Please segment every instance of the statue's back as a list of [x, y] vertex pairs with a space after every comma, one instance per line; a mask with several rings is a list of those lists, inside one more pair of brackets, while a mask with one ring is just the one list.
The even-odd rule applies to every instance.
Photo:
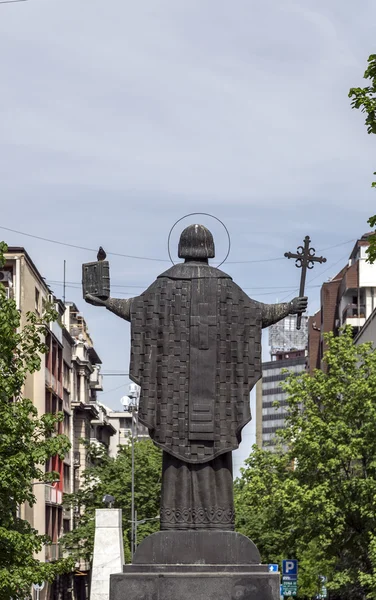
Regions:
[[199, 266], [177, 265], [164, 274], [143, 294], [131, 302], [131, 332], [132, 338], [130, 376], [142, 388], [138, 417], [149, 429], [154, 442], [168, 452], [186, 462], [199, 463], [210, 461], [215, 457], [238, 447], [241, 430], [250, 419], [249, 392], [260, 376], [261, 346], [261, 316], [259, 307], [224, 273], [207, 265]]

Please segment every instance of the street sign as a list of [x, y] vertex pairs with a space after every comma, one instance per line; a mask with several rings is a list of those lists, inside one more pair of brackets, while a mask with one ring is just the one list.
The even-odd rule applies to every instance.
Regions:
[[279, 570], [278, 564], [269, 564], [268, 567], [268, 571], [271, 572], [278, 572]]
[[297, 596], [297, 581], [291, 581], [287, 582], [283, 582], [282, 587], [284, 596]]
[[283, 576], [288, 576], [292, 578], [293, 577], [297, 578], [298, 565], [298, 561], [295, 559], [284, 559], [282, 562], [282, 566], [283, 566], [282, 570]]

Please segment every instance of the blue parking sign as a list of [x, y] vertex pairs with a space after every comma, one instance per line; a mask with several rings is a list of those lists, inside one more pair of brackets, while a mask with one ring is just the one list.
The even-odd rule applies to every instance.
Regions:
[[284, 576], [288, 576], [292, 579], [296, 579], [297, 577], [298, 565], [298, 561], [295, 559], [284, 559], [282, 562], [282, 572]]

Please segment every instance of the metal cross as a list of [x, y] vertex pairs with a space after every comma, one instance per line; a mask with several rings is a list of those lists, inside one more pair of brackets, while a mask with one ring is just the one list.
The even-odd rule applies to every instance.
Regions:
[[[304, 246], [298, 246], [296, 254], [289, 252], [287, 252], [283, 255], [288, 258], [294, 258], [296, 267], [302, 268], [299, 295], [300, 297], [304, 296], [304, 293], [307, 269], [312, 269], [314, 266], [314, 262], [322, 263], [326, 262], [326, 258], [322, 257], [315, 257], [315, 249], [309, 247], [310, 241], [311, 241], [309, 236], [304, 237]], [[302, 313], [299, 313], [297, 318], [296, 327], [299, 330], [301, 326], [301, 319]]]

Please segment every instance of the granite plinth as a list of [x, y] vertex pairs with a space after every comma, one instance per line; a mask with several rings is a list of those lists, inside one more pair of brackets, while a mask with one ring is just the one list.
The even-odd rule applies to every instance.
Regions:
[[238, 533], [225, 531], [195, 531], [191, 532], [177, 531], [155, 533], [145, 539], [135, 553], [133, 564], [124, 566], [123, 573], [111, 575], [110, 600], [279, 600], [280, 582], [279, 574], [268, 572], [268, 566], [260, 564], [260, 556], [256, 547], [252, 541]]
[[231, 531], [161, 531], [146, 537], [138, 547], [133, 559], [133, 564], [216, 564], [220, 565], [237, 564], [260, 564], [261, 560], [260, 554], [255, 544], [248, 538], [242, 534]]

